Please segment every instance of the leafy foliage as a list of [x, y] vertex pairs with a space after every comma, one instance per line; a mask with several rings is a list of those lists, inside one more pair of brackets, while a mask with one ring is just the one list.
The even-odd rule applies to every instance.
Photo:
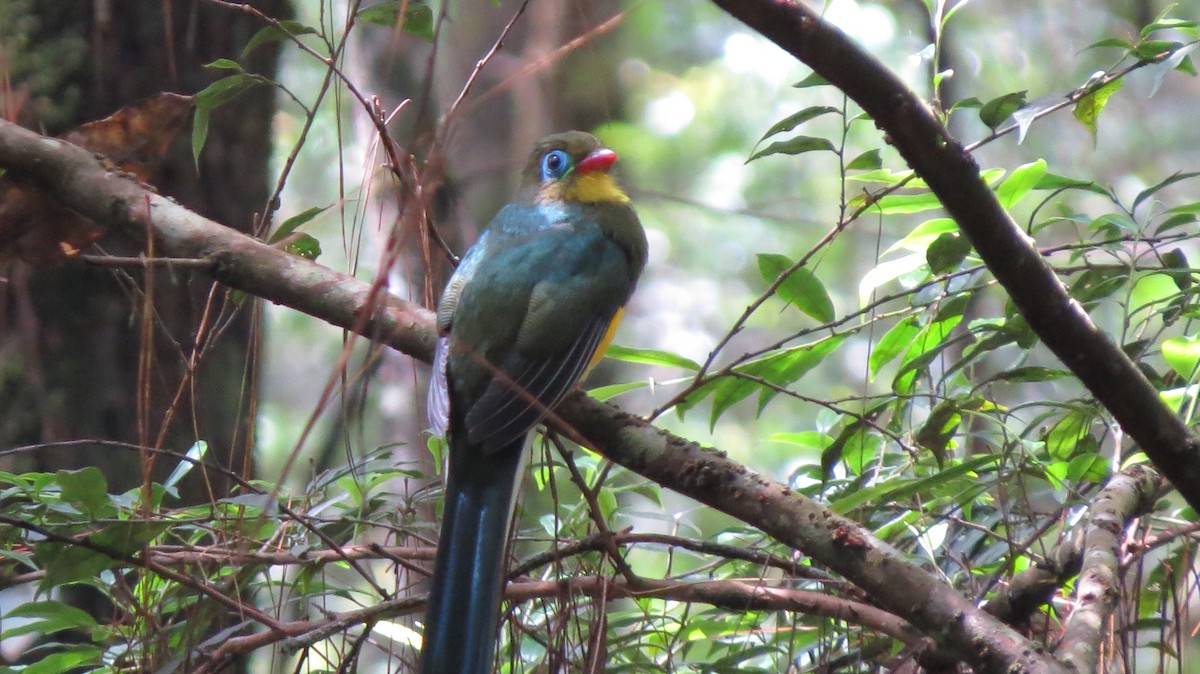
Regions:
[[[1039, 343], [927, 186], [901, 162], [862, 114], [822, 79], [811, 75], [793, 86], [806, 100], [729, 154], [747, 171], [788, 171], [812, 161], [836, 164], [835, 213], [821, 238], [750, 236], [742, 278], [747, 295], [714, 291], [704, 301], [737, 307], [706, 354], [614, 346], [611, 359], [638, 366], [588, 393], [602, 400], [649, 396], [657, 424], [744, 449], [736, 458], [755, 470], [782, 474], [786, 487], [849, 517], [970, 600], [995, 601], [1018, 573], [1054, 559], [1103, 483], [1126, 465], [1144, 460], [1105, 411]], [[34, 587], [35, 599], [6, 613], [1, 639], [38, 634], [50, 648], [0, 672], [97, 671], [216, 671], [220, 655], [265, 650], [250, 637], [286, 633], [289, 652], [274, 659], [276, 671], [347, 671], [356, 667], [403, 671], [414, 661], [421, 626], [412, 620], [434, 529], [436, 489], [409, 489], [429, 477], [391, 447], [378, 448], [347, 467], [323, 470], [297, 486], [245, 481], [237, 492], [199, 507], [176, 503], [174, 487], [206, 456], [200, 441], [181, 455], [169, 479], [117, 494], [98, 470], [0, 473], [0, 552], [9, 584]], [[626, 470], [552, 437], [537, 443], [514, 549], [513, 589], [526, 593], [505, 612], [501, 671], [579, 670], [602, 656], [606, 671], [883, 672], [911, 653], [883, 629], [846, 617], [873, 602], [841, 578], [751, 526], [680, 502]], [[1133, 359], [1179, 414], [1195, 419], [1200, 361], [1192, 235], [1200, 202], [1181, 201], [1174, 188], [1200, 173], [1166, 169], [1137, 191], [1117, 188], [1046, 153], [980, 169], [985, 183], [1037, 244], [1079, 305]], [[984, 145], [1023, 140], [1045, 119], [1066, 108], [1099, 148], [1101, 120], [1138, 68], [1191, 74], [1197, 23], [1163, 14], [1132, 39], [1105, 39], [1092, 47], [1120, 51], [1119, 63], [1063, 96], [1030, 100], [1027, 90], [966, 96], [938, 110], [947, 120], [970, 119]], [[1167, 671], [1186, 671], [1181, 607], [1193, 600], [1193, 514], [1168, 500], [1131, 530], [1122, 562], [1131, 596], [1116, 617], [1109, 645], [1130, 663], [1152, 653]], [[210, 115], [260, 83], [280, 88], [313, 123], [320, 104], [246, 71], [232, 59], [209, 65], [224, 75], [197, 95], [192, 148], [199, 155]], [[343, 52], [341, 38], [323, 27], [290, 20], [270, 23], [248, 41], [241, 56], [270, 41], [322, 62]], [[435, 39], [435, 16], [424, 3], [387, 1], [358, 9], [352, 21], [366, 30], [398, 29], [421, 40]], [[297, 254], [315, 258], [322, 248], [308, 229], [330, 208], [308, 202], [263, 237]], [[1019, 625], [1051, 651], [1070, 609], [1055, 599]], [[58, 591], [77, 584], [109, 597], [118, 615], [102, 621], [63, 602]], [[930, 0], [926, 3], [938, 40], [973, 10]], [[935, 41], [928, 85], [939, 93], [949, 76]], [[440, 465], [440, 444], [427, 445]]]

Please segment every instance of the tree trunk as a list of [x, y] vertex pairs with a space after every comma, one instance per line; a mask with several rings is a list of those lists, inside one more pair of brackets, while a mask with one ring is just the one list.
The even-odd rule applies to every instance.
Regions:
[[[197, 439], [209, 443], [209, 459], [244, 475], [248, 473], [253, 421], [249, 412], [255, 363], [252, 338], [257, 312], [250, 301], [236, 307], [222, 289], [187, 271], [158, 269], [153, 276], [154, 325], [150, 366], [139, 390], [140, 322], [147, 272], [135, 267], [118, 271], [74, 262], [33, 270], [19, 263], [10, 264], [0, 291], [4, 294], [0, 346], [6, 364], [0, 374], [0, 448], [84, 439], [155, 445], [179, 390], [160, 448], [184, 453]], [[250, 17], [200, 1], [140, 0], [117, 3], [65, 2], [14, 2], [7, 11], [10, 25], [0, 27], [0, 43], [17, 47], [4, 55], [12, 84], [3, 107], [27, 126], [57, 134], [161, 91], [193, 94], [221, 75], [200, 67], [218, 58], [234, 58], [262, 24]], [[270, 129], [275, 107], [273, 89], [260, 86], [214, 114], [197, 176], [185, 129], [150, 182], [185, 206], [245, 232], [269, 199]], [[142, 481], [139, 453], [86, 442], [63, 448], [43, 448], [29, 454], [19, 469], [52, 470], [95, 465], [106, 473], [112, 490], [129, 489]], [[206, 481], [196, 474], [180, 485], [182, 500], [192, 503], [224, 496], [231, 484], [220, 475], [209, 475]], [[248, 70], [274, 78], [277, 58], [276, 44], [259, 47], [244, 62]], [[182, 385], [201, 329], [221, 333], [198, 358], [194, 375]], [[138, 255], [130, 242], [112, 235], [98, 242], [107, 253]], [[153, 476], [161, 480], [178, 461], [158, 457]], [[275, 17], [287, 5], [283, 0], [272, 0], [260, 9]], [[148, 402], [139, 432], [138, 395]]]

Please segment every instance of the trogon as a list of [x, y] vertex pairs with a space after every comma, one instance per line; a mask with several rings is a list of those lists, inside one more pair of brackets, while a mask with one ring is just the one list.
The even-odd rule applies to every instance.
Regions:
[[427, 674], [484, 674], [492, 669], [513, 504], [525, 461], [527, 435], [597, 362], [611, 339], [646, 261], [648, 241], [629, 199], [609, 173], [618, 156], [590, 134], [574, 131], [549, 136], [537, 142], [521, 175], [521, 185], [515, 199], [501, 209], [461, 261], [445, 289], [436, 314], [439, 332], [428, 402], [429, 417], [434, 432], [448, 437], [448, 469], [444, 513], [424, 630], [421, 671]]

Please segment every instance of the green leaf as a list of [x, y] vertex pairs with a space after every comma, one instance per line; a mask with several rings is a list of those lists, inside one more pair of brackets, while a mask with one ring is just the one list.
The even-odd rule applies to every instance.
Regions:
[[768, 437], [768, 441], [782, 443], [810, 449], [820, 450], [830, 445], [831, 439], [823, 433], [816, 431], [801, 431], [803, 432], [785, 433], [775, 433]]
[[285, 252], [314, 261], [321, 255], [322, 251], [318, 239], [306, 233], [300, 233], [295, 235], [283, 248]]
[[624, 393], [642, 388], [648, 387], [651, 382], [644, 380], [628, 382], [596, 387], [586, 391], [588, 396], [600, 401], [606, 401]]
[[872, 382], [881, 368], [893, 360], [901, 353], [910, 347], [921, 331], [915, 316], [909, 316], [892, 327], [879, 341], [871, 351], [868, 361], [870, 378]]
[[1005, 328], [1005, 319], [993, 318], [983, 318], [970, 321], [967, 328], [967, 332], [975, 341], [968, 344], [963, 348], [961, 357], [945, 371], [945, 375], [950, 375], [985, 357], [995, 350], [1015, 342], [1014, 338]]
[[934, 218], [921, 223], [900, 240], [888, 248], [884, 255], [900, 249], [904, 249], [917, 252], [925, 252], [931, 244], [941, 236], [948, 233], [958, 233], [959, 229], [956, 222], [950, 218]]
[[194, 96], [195, 111], [192, 133], [192, 148], [195, 165], [199, 170], [199, 157], [206, 141], [211, 113], [219, 106], [231, 100], [252, 87], [264, 81], [259, 77], [243, 72], [215, 81]]
[[1177, 71], [1188, 75], [1194, 77], [1200, 74], [1190, 56], [1189, 54], [1182, 59], [1180, 64], [1174, 69]]
[[103, 653], [101, 649], [95, 646], [77, 644], [68, 646], [58, 645], [59, 650], [49, 654], [37, 661], [20, 669], [0, 667], [0, 673], [19, 672], [23, 674], [60, 674], [64, 672], [83, 671], [96, 671], [91, 665], [100, 665]]
[[1175, 282], [1170, 275], [1162, 273], [1155, 273], [1141, 276], [1137, 278], [1129, 295], [1128, 303], [1131, 313], [1140, 310], [1148, 310], [1161, 313], [1166, 309], [1164, 305], [1179, 298], [1179, 291]]
[[1052, 190], [1079, 189], [1091, 192], [1105, 196], [1110, 196], [1107, 190], [1093, 181], [1072, 178], [1050, 173], [1045, 173], [1034, 187], [1035, 190]]
[[1088, 229], [1093, 232], [1101, 232], [1112, 239], [1127, 233], [1138, 233], [1140, 228], [1137, 222], [1124, 213], [1109, 213], [1097, 217], [1088, 225]]
[[[755, 375], [780, 387], [785, 387], [797, 381], [834, 351], [846, 339], [844, 335], [829, 337], [810, 344], [778, 353], [776, 358], [767, 357], [756, 364], [747, 364], [746, 373]], [[760, 415], [766, 405], [779, 393], [773, 389], [762, 389], [757, 411]]]
[[604, 356], [618, 360], [633, 363], [674, 367], [694, 371], [700, 371], [700, 365], [688, 358], [669, 352], [651, 349], [636, 349], [613, 344], [607, 350]]
[[853, 159], [845, 166], [846, 170], [873, 170], [881, 168], [882, 164], [879, 148], [864, 152]]
[[932, 86], [934, 90], [938, 89], [943, 81], [952, 77], [954, 73], [954, 69], [945, 69], [934, 74], [932, 81]]
[[[962, 315], [949, 315], [943, 319], [932, 322], [923, 328], [921, 332], [910, 346], [902, 361], [900, 370], [893, 382], [893, 389], [896, 393], [904, 395], [912, 392], [912, 388], [918, 374], [926, 370], [928, 365], [938, 356], [948, 343], [955, 327], [962, 321]], [[968, 296], [962, 296], [965, 300]]]
[[1069, 291], [1071, 296], [1086, 308], [1093, 306], [1098, 300], [1108, 297], [1122, 287], [1128, 280], [1127, 271], [1119, 269], [1090, 269], [1079, 275], [1072, 284]]
[[28, 619], [30, 622], [6, 630], [0, 634], [0, 639], [5, 639], [30, 633], [51, 634], [64, 630], [72, 629], [86, 631], [98, 626], [96, 620], [84, 610], [55, 600], [45, 600], [19, 604], [5, 614], [4, 618], [6, 622], [16, 618]]
[[871, 207], [870, 212], [874, 214], [912, 214], [941, 208], [942, 204], [932, 192], [927, 192], [918, 194], [889, 194], [877, 200]]
[[1071, 410], [1052, 427], [1045, 437], [1046, 448], [1051, 458], [1056, 461], [1066, 461], [1076, 454], [1077, 448], [1086, 436], [1090, 436], [1090, 427], [1094, 417], [1091, 413], [1080, 410]]
[[887, 185], [896, 185], [902, 182], [908, 181], [907, 185], [910, 187], [926, 187], [924, 182], [914, 178], [911, 170], [896, 172], [885, 169], [876, 169], [863, 173], [850, 176], [846, 176], [846, 180], [856, 182], [879, 183]]
[[215, 69], [232, 70], [238, 72], [244, 72], [244, 68], [238, 62], [225, 58], [221, 58], [203, 66], [204, 68]]
[[790, 131], [802, 124], [810, 120], [823, 115], [831, 113], [838, 113], [840, 109], [829, 106], [813, 106], [799, 111], [790, 115], [771, 126], [763, 136], [759, 142], [777, 134]]
[[864, 423], [859, 420], [855, 420], [846, 425], [839, 434], [823, 451], [821, 455], [821, 461], [822, 473], [826, 480], [833, 476], [834, 467], [842, 461], [847, 450], [862, 449], [863, 445], [862, 437], [864, 433]]
[[1157, 31], [1162, 30], [1194, 28], [1200, 25], [1196, 21], [1180, 19], [1173, 19], [1160, 16], [1160, 18], [1142, 28], [1138, 36], [1144, 38]]
[[[804, 266], [792, 271], [776, 289], [775, 294], [804, 313], [824, 323], [834, 320], [836, 314], [832, 301], [821, 281]], [[785, 256], [777, 254], [759, 254], [757, 258], [761, 278], [769, 285], [775, 282], [779, 277], [793, 266], [794, 262]]]
[[944, 233], [931, 243], [926, 252], [926, 259], [932, 273], [941, 274], [956, 270], [966, 258], [972, 248], [970, 241], [962, 233]]
[[943, 29], [955, 14], [969, 3], [970, 0], [962, 0], [945, 10], [941, 19], [941, 25]]
[[377, 4], [360, 9], [356, 16], [360, 20], [365, 22], [388, 27], [394, 27], [400, 23], [401, 9], [406, 8], [403, 23], [403, 30], [408, 33], [427, 40], [433, 40], [433, 15], [429, 6], [419, 3], [414, 0], [386, 0]]
[[78, 507], [85, 515], [95, 518], [111, 508], [110, 500], [107, 492], [108, 486], [104, 473], [96, 467], [89, 466], [78, 470], [60, 470], [55, 474], [61, 489], [62, 499]]
[[1156, 234], [1161, 235], [1169, 231], [1178, 227], [1192, 224], [1198, 221], [1197, 215], [1192, 213], [1177, 213], [1168, 217], [1160, 223], [1155, 230]]
[[939, 469], [944, 466], [950, 444], [958, 430], [962, 419], [956, 400], [946, 400], [936, 406], [926, 421], [914, 436], [914, 440], [921, 446], [931, 451], [935, 456]]
[[1136, 210], [1139, 205], [1148, 198], [1152, 196], [1157, 192], [1173, 184], [1199, 176], [1200, 172], [1176, 172], [1167, 178], [1154, 185], [1143, 190], [1135, 197], [1131, 210]]
[[34, 544], [34, 558], [46, 573], [39, 584], [39, 592], [47, 592], [54, 588], [68, 583], [95, 578], [101, 572], [118, 566], [122, 563], [106, 555], [78, 545], [53, 542], [42, 542]]
[[887, 283], [923, 268], [927, 265], [924, 252], [916, 252], [903, 257], [878, 263], [875, 267], [864, 274], [859, 284], [859, 295], [860, 307], [866, 307], [875, 290]]
[[163, 486], [172, 491], [185, 476], [193, 470], [196, 461], [202, 461], [208, 450], [208, 444], [204, 441], [196, 441], [189, 449], [186, 454], [187, 460], [181, 460], [164, 483]]
[[883, 439], [878, 433], [870, 430], [864, 425], [857, 428], [855, 432], [850, 435], [840, 449], [841, 459], [851, 474], [856, 475], [863, 475], [876, 462], [883, 445]]
[[776, 154], [797, 155], [814, 151], [836, 151], [830, 140], [823, 138], [804, 136], [797, 136], [790, 139], [773, 143], [763, 150], [755, 153], [745, 162], [747, 163], [763, 157]]
[[1187, 291], [1193, 284], [1193, 277], [1186, 255], [1181, 248], [1175, 248], [1162, 254], [1162, 258], [1164, 269], [1174, 270], [1167, 273], [1180, 291]]
[[1183, 337], [1172, 337], [1163, 341], [1161, 349], [1164, 358], [1170, 367], [1187, 382], [1195, 381], [1200, 370], [1200, 336], [1185, 336]]
[[1004, 381], [1014, 383], [1053, 381], [1059, 379], [1074, 376], [1067, 370], [1049, 368], [1038, 366], [1024, 366], [1003, 371], [991, 377], [986, 381]]
[[1166, 54], [1175, 50], [1183, 45], [1178, 42], [1167, 40], [1143, 40], [1134, 46], [1132, 54], [1142, 60], [1155, 60], [1162, 57]]
[[1097, 123], [1100, 115], [1111, 96], [1121, 89], [1123, 85], [1123, 79], [1117, 79], [1080, 98], [1073, 108], [1073, 116], [1088, 129], [1092, 137], [1094, 145], [1097, 141]]
[[997, 199], [1005, 209], [1009, 210], [1041, 182], [1047, 171], [1047, 162], [1043, 159], [1039, 159], [1033, 162], [1020, 166], [1012, 171], [1010, 175], [996, 188]]
[[1161, 391], [1159, 394], [1160, 398], [1171, 410], [1177, 414], [1182, 414], [1185, 405], [1190, 405], [1197, 397], [1200, 392], [1200, 387], [1193, 385], [1182, 387]]
[[792, 86], [795, 88], [801, 89], [819, 86], [829, 85], [829, 83], [826, 79], [814, 72]]
[[956, 465], [949, 465], [926, 478], [912, 479], [888, 480], [868, 488], [857, 490], [833, 501], [830, 509], [839, 514], [845, 514], [866, 503], [877, 502], [883, 503], [904, 501], [919, 493], [923, 494], [936, 493], [942, 485], [955, 480], [977, 478], [977, 472], [992, 467], [1000, 461], [1003, 455], [998, 452], [972, 458]]
[[110, 524], [88, 538], [90, 542], [107, 550], [112, 550], [127, 555], [132, 555], [139, 552], [170, 527], [170, 522], [164, 521], [142, 520], [122, 520]]
[[324, 207], [311, 207], [299, 213], [288, 218], [277, 227], [268, 240], [270, 244], [276, 243], [300, 227], [306, 224], [325, 211], [332, 207], [332, 204]]
[[[757, 378], [782, 388], [794, 383], [836, 349], [844, 340], [844, 336], [835, 336], [807, 344], [778, 351], [736, 367], [735, 372]], [[712, 390], [713, 399], [710, 420], [710, 430], [714, 428], [717, 420], [728, 408], [764, 387], [759, 382], [737, 376], [728, 376], [718, 379]], [[760, 401], [759, 413], [776, 392], [766, 388]]]
[[239, 58], [245, 58], [258, 47], [269, 42], [276, 42], [285, 40], [292, 36], [297, 36], [309, 34], [318, 34], [317, 30], [298, 21], [292, 20], [282, 20], [276, 25], [270, 25], [259, 30], [247, 43], [241, 53]]
[[1151, 77], [1151, 86], [1147, 97], [1154, 97], [1168, 73], [1176, 71], [1195, 76], [1196, 72], [1190, 57], [1191, 53], [1200, 47], [1200, 43], [1192, 42], [1177, 48], [1167, 57], [1158, 62], [1150, 64], [1146, 69]]
[[1096, 48], [1118, 48], [1126, 50], [1132, 49], [1133, 45], [1130, 41], [1120, 38], [1106, 38], [1090, 44], [1084, 48], [1086, 50]]
[[948, 112], [952, 113], [961, 109], [978, 109], [982, 107], [982, 102], [976, 97], [968, 97], [959, 100], [952, 105]]
[[1102, 483], [1107, 481], [1111, 473], [1111, 465], [1099, 453], [1088, 452], [1079, 454], [1070, 460], [1067, 470], [1067, 478], [1074, 483], [1087, 482]]
[[979, 111], [980, 120], [990, 129], [994, 130], [1006, 121], [1016, 110], [1025, 105], [1027, 98], [1027, 91], [1021, 91], [1007, 93], [993, 99], [984, 104]]
[[[734, 405], [762, 388], [760, 383], [743, 378], [730, 376], [721, 378], [714, 389], [713, 394], [712, 408], [710, 414], [710, 431], [714, 429], [717, 421], [724, 412]], [[752, 371], [744, 373], [759, 377], [757, 363], [753, 362], [738, 369], [744, 372], [748, 368]]]

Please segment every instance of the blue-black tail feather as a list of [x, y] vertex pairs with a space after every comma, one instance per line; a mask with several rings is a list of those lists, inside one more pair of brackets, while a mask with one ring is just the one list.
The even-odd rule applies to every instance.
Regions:
[[523, 465], [524, 435], [498, 450], [484, 452], [480, 447], [466, 444], [467, 433], [451, 431], [449, 443], [449, 480], [446, 490], [445, 509], [425, 623], [421, 670], [422, 674], [486, 674], [491, 671], [497, 633], [497, 622], [506, 566], [506, 549], [518, 473]]

